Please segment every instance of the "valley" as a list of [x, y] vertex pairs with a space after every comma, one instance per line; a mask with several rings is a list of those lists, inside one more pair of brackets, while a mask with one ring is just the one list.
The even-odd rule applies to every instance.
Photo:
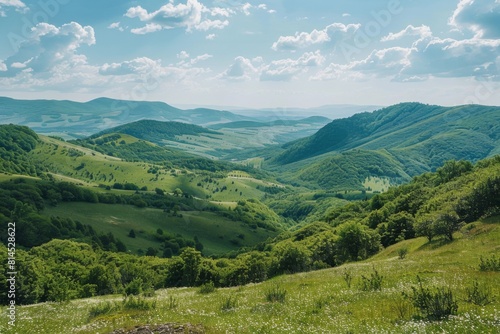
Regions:
[[[291, 328], [317, 332], [339, 330], [411, 333], [418, 326], [430, 331], [453, 327], [464, 333], [475, 327], [487, 332], [497, 327], [497, 248], [500, 172], [498, 127], [500, 114], [499, 107], [474, 106], [444, 107], [405, 103], [336, 120], [319, 117], [267, 121], [243, 120], [210, 110], [183, 112], [191, 119], [215, 120], [223, 114], [226, 122], [201, 125], [173, 121], [141, 120], [102, 129], [86, 136], [46, 135], [21, 125], [0, 125], [0, 221], [4, 230], [8, 222], [15, 220], [18, 236], [17, 264], [24, 279], [18, 286], [21, 317], [36, 319], [53, 309], [73, 317], [70, 323], [64, 315], [43, 323], [43, 331], [64, 332], [72, 328], [84, 333], [160, 323], [195, 324], [208, 334], [223, 331], [285, 333]], [[433, 289], [450, 285], [456, 310], [439, 319], [432, 319], [417, 305], [418, 279]], [[84, 133], [88, 123], [74, 125], [55, 123], [54, 133]], [[471, 292], [474, 285], [489, 297], [487, 303], [474, 302]], [[243, 319], [252, 319], [250, 326], [239, 327]], [[491, 269], [480, 269], [484, 257]], [[72, 313], [67, 307], [80, 310], [79, 316]], [[22, 331], [33, 324], [23, 321]], [[369, 315], [359, 309], [373, 309]]]

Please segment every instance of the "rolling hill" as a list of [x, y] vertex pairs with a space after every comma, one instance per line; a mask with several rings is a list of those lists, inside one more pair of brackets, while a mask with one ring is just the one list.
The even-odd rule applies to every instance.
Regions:
[[[364, 189], [363, 182], [368, 177], [388, 179], [396, 183], [427, 171], [433, 170], [449, 159], [464, 159], [475, 161], [495, 154], [500, 148], [500, 107], [495, 107], [472, 105], [452, 107], [431, 106], [418, 103], [403, 103], [370, 113], [360, 113], [348, 118], [334, 120], [312, 136], [282, 145], [282, 152], [270, 159], [267, 164], [271, 170], [289, 171], [287, 179], [297, 179], [305, 181], [316, 179], [313, 184], [330, 189]], [[351, 179], [345, 182], [345, 177]]]

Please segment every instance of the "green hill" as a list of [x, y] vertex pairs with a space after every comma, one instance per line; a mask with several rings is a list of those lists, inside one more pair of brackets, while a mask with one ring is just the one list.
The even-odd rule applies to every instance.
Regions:
[[[286, 179], [296, 178], [303, 180], [313, 179], [312, 175], [324, 174], [322, 179], [316, 178], [315, 184], [330, 189], [363, 189], [364, 177], [388, 178], [393, 183], [399, 183], [403, 180], [430, 170], [434, 170], [449, 159], [464, 159], [475, 161], [493, 155], [498, 151], [500, 143], [500, 107], [479, 106], [475, 105], [452, 107], [431, 106], [417, 103], [403, 103], [370, 113], [357, 114], [349, 118], [334, 120], [312, 136], [284, 145], [282, 152], [267, 162], [268, 169], [284, 171], [299, 171]], [[386, 161], [377, 163], [382, 153]], [[332, 172], [326, 176], [326, 169]], [[336, 163], [346, 158], [348, 161]], [[344, 172], [344, 178], [338, 178]], [[308, 169], [303, 174], [301, 169]]]
[[[345, 119], [334, 120], [312, 136], [284, 146], [286, 150], [276, 160], [281, 163], [288, 163], [319, 155], [331, 151], [343, 151], [354, 148], [394, 150], [396, 152], [418, 153], [422, 154], [427, 151], [426, 159], [436, 158], [440, 154], [458, 147], [462, 148], [462, 155], [457, 159], [470, 157], [476, 160], [479, 155], [486, 156], [497, 146], [499, 128], [500, 112], [499, 107], [478, 106], [474, 105], [451, 107], [432, 106], [415, 103], [403, 103], [376, 111], [372, 113], [361, 113]], [[441, 159], [432, 161], [433, 168], [443, 163], [449, 156], [445, 156]], [[459, 137], [473, 138], [467, 146], [463, 147], [464, 141], [456, 141]]]
[[142, 120], [130, 123], [109, 129], [96, 134], [90, 137], [91, 139], [96, 138], [109, 133], [119, 133], [126, 134], [158, 144], [162, 143], [165, 139], [175, 139], [176, 136], [189, 135], [210, 134], [218, 134], [217, 132], [195, 125], [177, 122], [163, 122], [151, 120]]

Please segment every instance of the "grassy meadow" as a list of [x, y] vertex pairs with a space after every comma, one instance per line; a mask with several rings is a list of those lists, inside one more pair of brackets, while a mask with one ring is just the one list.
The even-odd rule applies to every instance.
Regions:
[[[71, 202], [60, 203], [57, 207], [48, 207], [44, 210], [44, 214], [69, 218], [90, 225], [97, 231], [104, 233], [110, 232], [122, 241], [132, 253], [136, 253], [141, 248], [144, 252], [149, 247], [157, 248], [162, 244], [153, 237], [158, 228], [167, 233], [174, 235], [178, 234], [187, 239], [191, 239], [196, 235], [204, 246], [203, 253], [206, 255], [221, 254], [236, 250], [242, 246], [249, 246], [254, 245], [276, 235], [277, 234], [260, 228], [252, 229], [246, 224], [234, 221], [211, 212], [199, 211], [182, 211], [182, 217], [166, 213], [159, 209], [147, 208], [139, 208], [129, 205], [114, 205], [95, 203]], [[127, 236], [132, 228], [136, 233], [136, 238], [131, 238]]]
[[[206, 333], [455, 333], [500, 333], [500, 272], [479, 270], [480, 258], [499, 257], [500, 220], [498, 216], [482, 221], [468, 224], [455, 234], [455, 240], [451, 242], [438, 239], [430, 243], [423, 237], [404, 241], [389, 247], [370, 259], [360, 262], [350, 263], [334, 268], [291, 275], [284, 275], [262, 283], [230, 288], [217, 289], [210, 293], [200, 293], [200, 288], [176, 288], [160, 290], [152, 297], [141, 303], [123, 303], [123, 297], [118, 295], [70, 301], [66, 303], [47, 303], [18, 307], [15, 331], [0, 327], [3, 333], [108, 333], [116, 329], [148, 324], [181, 323], [201, 324]], [[450, 288], [459, 310], [447, 320], [435, 321], [426, 320], [403, 293], [412, 296], [412, 287], [417, 287], [417, 275], [426, 287], [433, 291]], [[474, 282], [487, 296], [490, 302], [483, 305], [475, 305], [471, 299]], [[376, 270], [380, 278], [380, 290], [363, 289], [363, 282], [372, 279]]]

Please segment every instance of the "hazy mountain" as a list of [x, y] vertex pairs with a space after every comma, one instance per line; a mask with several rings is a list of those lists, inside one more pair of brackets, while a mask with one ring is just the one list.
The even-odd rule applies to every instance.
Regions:
[[85, 103], [69, 101], [45, 100], [17, 100], [0, 96], [0, 123], [11, 123], [28, 126], [40, 133], [66, 133], [68, 137], [78, 137], [87, 136], [101, 130], [143, 119], [148, 119], [164, 121], [176, 121], [201, 125], [234, 121], [249, 120], [250, 118], [224, 111], [200, 108], [189, 110], [182, 110], [161, 102], [147, 102], [127, 101], [104, 98], [99, 98]]

